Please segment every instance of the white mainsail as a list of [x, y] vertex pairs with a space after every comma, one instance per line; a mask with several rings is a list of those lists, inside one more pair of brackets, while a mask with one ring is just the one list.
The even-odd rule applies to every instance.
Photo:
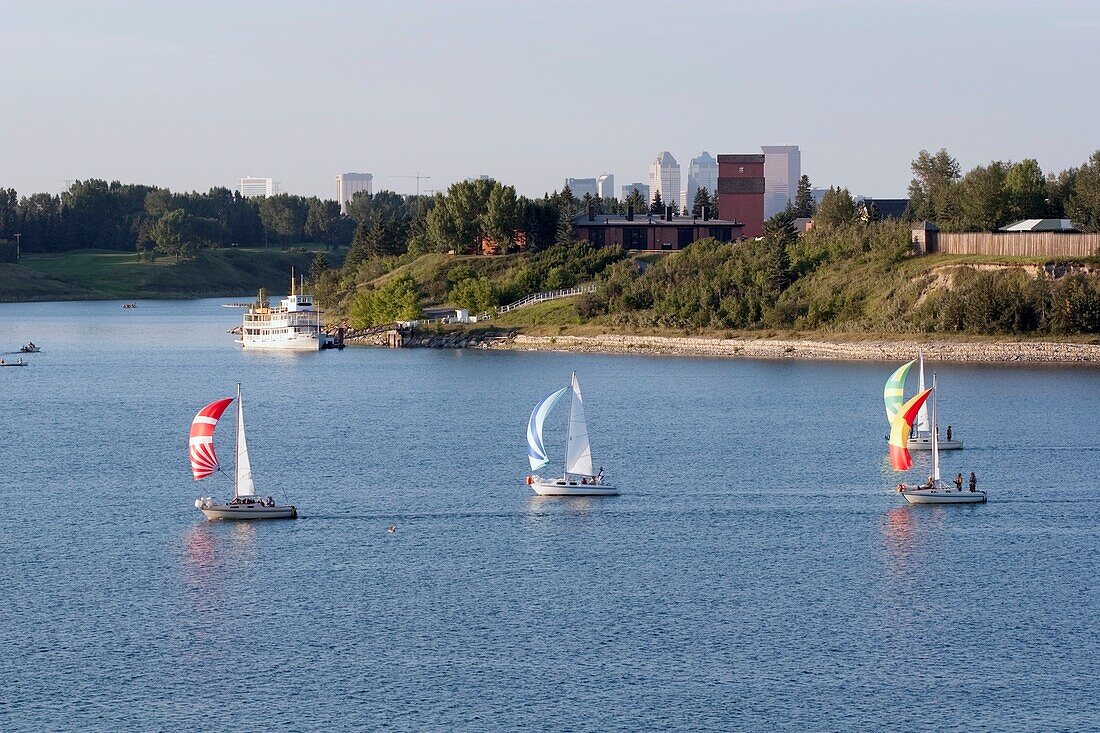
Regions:
[[595, 476], [585, 416], [582, 397], [575, 371], [572, 376], [572, 396], [568, 429], [566, 460], [565, 469], [566, 475]]
[[240, 392], [240, 387], [238, 383], [238, 393], [237, 398], [238, 406], [236, 452], [236, 496], [255, 496], [255, 490], [245, 436], [245, 432], [243, 412], [243, 404]]
[[528, 456], [532, 470], [538, 470], [548, 464], [549, 460], [544, 446], [543, 435], [543, 425], [549, 413], [569, 387], [565, 387], [544, 398], [536, 406], [532, 412], [527, 430]]
[[[928, 434], [931, 430], [927, 405], [927, 401], [921, 407], [917, 415], [916, 433], [923, 435]], [[923, 350], [921, 349], [919, 353], [919, 380], [918, 393], [925, 391], [925, 380], [924, 371]]]

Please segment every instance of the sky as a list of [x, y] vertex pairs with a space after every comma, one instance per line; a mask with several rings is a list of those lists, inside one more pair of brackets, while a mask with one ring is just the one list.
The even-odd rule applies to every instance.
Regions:
[[816, 187], [841, 185], [862, 196], [904, 197], [912, 160], [921, 149], [947, 148], [966, 169], [991, 161], [1035, 157], [1046, 172], [1081, 164], [1100, 144], [1100, 4], [1094, 0], [996, 1], [777, 0], [756, 2], [542, 1], [537, 0], [350, 2], [112, 1], [0, 0], [0, 185], [25, 193], [62, 190], [71, 179], [99, 178], [201, 191], [250, 175], [275, 178], [285, 192], [334, 198], [336, 173], [358, 171], [374, 173], [374, 188], [411, 194], [421, 173], [421, 190], [443, 190], [454, 181], [486, 173], [532, 197], [560, 187], [564, 178], [614, 173], [617, 185], [648, 180], [648, 166], [661, 150], [670, 150], [683, 167], [702, 149], [713, 154], [759, 152], [759, 145], [798, 144], [804, 169]]

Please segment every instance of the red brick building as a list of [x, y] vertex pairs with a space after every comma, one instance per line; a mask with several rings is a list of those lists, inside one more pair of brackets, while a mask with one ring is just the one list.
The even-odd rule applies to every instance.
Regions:
[[743, 235], [747, 237], [758, 237], [763, 235], [765, 178], [764, 169], [765, 156], [761, 154], [743, 154], [721, 155], [717, 156], [719, 166], [717, 187], [718, 203], [718, 215], [724, 219], [740, 221], [744, 224]]

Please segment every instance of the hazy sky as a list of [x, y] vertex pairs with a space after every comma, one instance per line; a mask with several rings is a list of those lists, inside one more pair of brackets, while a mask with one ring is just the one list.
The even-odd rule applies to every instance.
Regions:
[[376, 187], [412, 193], [415, 181], [395, 175], [428, 174], [422, 189], [442, 189], [455, 180], [487, 173], [532, 196], [560, 186], [563, 178], [615, 173], [617, 185], [647, 178], [648, 165], [660, 150], [669, 149], [684, 167], [695, 153], [759, 152], [760, 144], [800, 144], [804, 170], [816, 185], [844, 184], [855, 193], [884, 197], [904, 195], [911, 160], [920, 149], [948, 148], [966, 168], [995, 159], [1037, 158], [1045, 171], [1080, 164], [1100, 144], [1100, 4], [1094, 0], [1039, 2], [777, 0], [773, 2], [530, 2], [523, 0], [483, 2], [84, 1], [0, 0], [0, 187], [58, 192], [68, 179], [96, 177], [203, 191], [245, 175], [272, 176], [289, 192], [334, 197], [334, 175], [347, 170], [372, 172]]

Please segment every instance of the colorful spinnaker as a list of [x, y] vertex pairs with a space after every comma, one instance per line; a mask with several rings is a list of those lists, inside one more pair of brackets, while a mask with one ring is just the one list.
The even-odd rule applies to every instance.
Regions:
[[224, 398], [211, 403], [200, 410], [193, 420], [190, 431], [189, 450], [189, 456], [194, 479], [200, 480], [209, 476], [219, 469], [219, 464], [213, 444], [213, 436], [215, 428], [220, 417], [234, 398]]
[[895, 416], [904, 401], [904, 387], [908, 372], [914, 364], [915, 360], [907, 363], [898, 368], [890, 377], [886, 383], [883, 395], [888, 422], [892, 425]]
[[[900, 407], [891, 421], [891, 429], [889, 441], [889, 454], [892, 467], [896, 470], [901, 471], [909, 470], [913, 464], [908, 448], [908, 440], [918, 413], [921, 407], [931, 393], [932, 389], [926, 389], [916, 395]], [[911, 367], [911, 363], [904, 368]]]

